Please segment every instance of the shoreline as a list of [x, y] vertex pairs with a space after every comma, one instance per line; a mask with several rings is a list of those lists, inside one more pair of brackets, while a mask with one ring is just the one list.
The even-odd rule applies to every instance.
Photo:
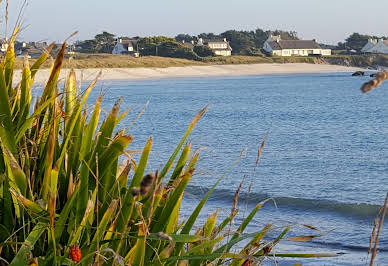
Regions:
[[[99, 80], [102, 81], [147, 80], [170, 78], [210, 77], [225, 76], [242, 76], [257, 75], [280, 74], [299, 74], [322, 73], [349, 72], [353, 72], [361, 70], [365, 72], [365, 69], [354, 67], [347, 67], [338, 65], [320, 64], [294, 63], [276, 64], [264, 64], [219, 65], [199, 66], [169, 67], [167, 68], [107, 68], [99, 69], [95, 68], [83, 69], [75, 69], [77, 80], [81, 80], [81, 74], [83, 81], [89, 81], [94, 79], [100, 70], [103, 72]], [[35, 77], [35, 83], [44, 83], [49, 76], [49, 69], [40, 69]], [[63, 80], [69, 69], [63, 69], [59, 78]], [[15, 73], [14, 80], [21, 80], [21, 70]]]

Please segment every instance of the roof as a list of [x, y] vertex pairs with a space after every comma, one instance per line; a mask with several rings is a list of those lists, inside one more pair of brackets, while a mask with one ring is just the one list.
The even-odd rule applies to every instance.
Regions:
[[292, 49], [321, 49], [321, 48], [317, 42], [313, 40], [281, 40], [277, 42], [275, 41], [268, 42], [268, 43], [271, 47], [273, 50]]
[[215, 38], [211, 39], [203, 39], [203, 43], [205, 44], [210, 43], [224, 43], [226, 42], [224, 38]]
[[136, 45], [137, 41], [138, 40], [132, 39], [122, 39], [120, 43], [124, 45], [131, 46], [129, 47], [133, 46], [132, 47]]
[[133, 39], [121, 39], [120, 45], [121, 44], [125, 50], [128, 50], [129, 47], [131, 47], [135, 48], [137, 44], [137, 40]]

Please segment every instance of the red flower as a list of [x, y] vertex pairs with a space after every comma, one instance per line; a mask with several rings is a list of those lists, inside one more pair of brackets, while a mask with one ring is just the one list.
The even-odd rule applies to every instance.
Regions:
[[74, 246], [70, 247], [69, 253], [69, 257], [75, 262], [79, 262], [81, 259], [81, 251], [79, 247], [77, 246]]

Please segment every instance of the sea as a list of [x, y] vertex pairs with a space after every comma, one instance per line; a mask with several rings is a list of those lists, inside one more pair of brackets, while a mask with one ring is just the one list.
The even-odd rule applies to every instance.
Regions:
[[[192, 151], [200, 153], [199, 161], [194, 175], [188, 186], [181, 208], [182, 217], [187, 219], [204, 194], [213, 186], [218, 179], [222, 179], [202, 211], [195, 228], [200, 227], [212, 212], [218, 211], [218, 222], [230, 214], [236, 190], [242, 184], [238, 205], [239, 213], [228, 229], [232, 232], [258, 203], [266, 201], [246, 229], [246, 233], [258, 232], [267, 224], [273, 224], [273, 230], [269, 234], [269, 239], [276, 237], [287, 225], [291, 227], [286, 237], [305, 236], [317, 236], [310, 242], [281, 241], [273, 250], [274, 256], [265, 260], [263, 265], [293, 265], [299, 263], [306, 265], [368, 265], [370, 257], [368, 253], [369, 240], [377, 214], [385, 199], [388, 188], [388, 82], [366, 95], [361, 93], [360, 87], [369, 77], [352, 77], [350, 73], [319, 74], [265, 75], [252, 76], [189, 78], [131, 81], [103, 81], [94, 89], [88, 103], [92, 105], [100, 93], [104, 94], [103, 105], [104, 112], [108, 113], [116, 100], [122, 96], [121, 110], [131, 109], [129, 114], [120, 121], [119, 128], [128, 129], [134, 140], [128, 148], [133, 151], [141, 150], [149, 137], [153, 135], [153, 146], [147, 171], [152, 172], [161, 169], [172, 153], [195, 114], [203, 107], [209, 106], [209, 110], [197, 124], [188, 140], [192, 143]], [[377, 258], [374, 265], [388, 265], [388, 220], [382, 228]], [[337, 255], [329, 258], [280, 258], [276, 254], [309, 253]], [[257, 164], [258, 150], [265, 138], [265, 144]], [[241, 249], [245, 243], [239, 243], [234, 250]], [[143, 108], [145, 113], [138, 117]]]

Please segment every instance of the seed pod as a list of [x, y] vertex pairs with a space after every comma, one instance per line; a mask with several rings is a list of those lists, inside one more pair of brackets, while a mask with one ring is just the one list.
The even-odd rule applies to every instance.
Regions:
[[248, 258], [247, 261], [246, 259], [242, 265], [243, 266], [251, 266], [251, 262]]
[[388, 72], [386, 71], [382, 72], [380, 72], [376, 74], [375, 78], [367, 82], [362, 85], [361, 90], [364, 93], [366, 93], [377, 87], [381, 85], [382, 82], [388, 79]]
[[379, 80], [386, 80], [388, 75], [386, 72], [380, 72], [376, 74], [375, 78]]
[[374, 80], [371, 80], [367, 82], [362, 85], [361, 90], [364, 93], [366, 93], [370, 91], [380, 85], [381, 81], [380, 83], [377, 79], [372, 79]]
[[28, 266], [38, 266], [38, 260], [35, 258], [31, 258], [29, 261], [29, 262]]
[[267, 254], [271, 251], [271, 247], [267, 246], [263, 248], [263, 252], [266, 254]]
[[140, 194], [140, 189], [136, 187], [135, 187], [133, 188], [132, 188], [131, 192], [133, 197], [139, 196], [141, 193]]
[[79, 247], [77, 246], [74, 246], [70, 247], [69, 253], [69, 257], [75, 262], [79, 262], [81, 259], [81, 251]]
[[143, 196], [147, 194], [155, 178], [153, 174], [148, 174], [144, 176], [140, 184], [140, 192]]
[[157, 235], [157, 237], [162, 238], [160, 239], [171, 241], [173, 240], [172, 237], [162, 232], [158, 232]]

